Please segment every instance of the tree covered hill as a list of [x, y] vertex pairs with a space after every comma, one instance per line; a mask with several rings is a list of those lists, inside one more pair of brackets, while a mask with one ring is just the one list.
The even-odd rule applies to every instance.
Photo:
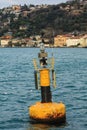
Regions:
[[[56, 34], [67, 33], [76, 31], [81, 32], [87, 32], [87, 1], [85, 0], [74, 0], [63, 3], [56, 5], [47, 5], [44, 9], [43, 6], [37, 9], [37, 6], [31, 5], [29, 6], [25, 5], [20, 8], [19, 12], [13, 11], [12, 8], [5, 8], [1, 10], [0, 11], [0, 36], [4, 35], [6, 32], [11, 31], [13, 36], [16, 37], [28, 37], [32, 35], [41, 34], [42, 32], [44, 33], [46, 37], [52, 37], [53, 33], [56, 35]], [[31, 7], [33, 8], [31, 11]]]

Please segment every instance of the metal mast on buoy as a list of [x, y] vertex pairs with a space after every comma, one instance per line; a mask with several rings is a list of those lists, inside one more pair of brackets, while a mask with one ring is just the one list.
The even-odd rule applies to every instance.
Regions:
[[35, 85], [36, 89], [41, 89], [41, 102], [36, 102], [33, 106], [32, 104], [29, 108], [29, 114], [30, 118], [34, 121], [40, 122], [51, 123], [56, 123], [54, 122], [60, 123], [65, 122], [66, 116], [66, 111], [65, 106], [62, 102], [56, 103], [57, 102], [52, 102], [51, 87], [50, 89], [51, 83], [51, 79], [52, 81], [53, 87], [56, 87], [56, 80], [54, 66], [54, 59], [53, 55], [52, 57], [48, 59], [48, 54], [49, 53], [45, 52], [44, 44], [42, 43], [41, 42], [40, 48], [40, 52], [38, 54], [38, 60], [39, 58], [38, 62], [35, 58], [33, 61], [35, 70], [34, 72], [35, 80]]

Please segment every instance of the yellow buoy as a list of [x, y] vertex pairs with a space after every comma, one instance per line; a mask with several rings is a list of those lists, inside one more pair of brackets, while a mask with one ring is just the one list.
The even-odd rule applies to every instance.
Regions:
[[[50, 66], [51, 67], [48, 67], [47, 60], [47, 53], [45, 51], [43, 45], [41, 48], [41, 52], [39, 53], [40, 63], [40, 68], [38, 69], [36, 60], [34, 60], [35, 74], [35, 83], [36, 89], [42, 88], [41, 89], [41, 102], [36, 102], [33, 106], [32, 104], [29, 108], [29, 114], [31, 119], [33, 119], [33, 121], [48, 123], [56, 123], [54, 122], [60, 123], [65, 122], [66, 118], [66, 110], [65, 106], [61, 101], [60, 103], [52, 102], [52, 97], [50, 87], [51, 82], [49, 81], [52, 79], [53, 86], [55, 87], [56, 85], [55, 77], [54, 64], [54, 60], [52, 56], [52, 62]], [[50, 74], [52, 71], [52, 75], [50, 76]], [[53, 77], [51, 78], [50, 78], [51, 76]], [[39, 80], [38, 78], [39, 76]]]
[[37, 121], [42, 122], [65, 122], [66, 115], [66, 111], [65, 106], [62, 102], [58, 103], [53, 102], [51, 103], [43, 103], [37, 102], [36, 104], [32, 105], [29, 109], [30, 118]]

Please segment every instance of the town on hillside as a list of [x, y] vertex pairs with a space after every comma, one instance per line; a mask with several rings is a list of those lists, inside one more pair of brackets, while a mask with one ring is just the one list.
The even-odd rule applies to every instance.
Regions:
[[47, 47], [87, 47], [87, 34], [78, 35], [70, 34], [65, 34], [61, 35], [58, 35], [54, 37], [53, 36], [53, 40], [51, 40], [47, 38], [42, 38], [42, 36], [40, 35], [35, 35], [28, 38], [22, 38], [24, 39], [16, 38], [12, 38], [12, 36], [10, 35], [3, 36], [0, 40], [0, 47], [39, 47], [41, 42], [43, 41], [46, 48]]
[[[47, 47], [87, 47], [87, 0], [69, 0], [65, 3], [63, 3], [56, 5], [29, 5], [29, 6], [25, 4], [24, 6], [18, 5], [13, 5], [10, 7], [6, 7], [2, 9], [0, 9], [0, 47], [39, 47], [41, 42], [43, 41], [46, 48]], [[42, 38], [41, 32], [44, 32], [44, 34]]]

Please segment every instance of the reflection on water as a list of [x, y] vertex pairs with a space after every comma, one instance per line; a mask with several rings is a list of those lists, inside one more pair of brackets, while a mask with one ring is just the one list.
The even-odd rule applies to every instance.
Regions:
[[49, 129], [49, 125], [45, 124], [31, 124], [28, 129], [29, 130], [48, 130]]
[[69, 124], [67, 122], [63, 123], [60, 124], [60, 125], [56, 123], [54, 124], [55, 123], [50, 124], [49, 122], [49, 124], [41, 123], [35, 123], [31, 122], [29, 125], [27, 130], [50, 130], [48, 129], [52, 130], [60, 128], [64, 128]]

